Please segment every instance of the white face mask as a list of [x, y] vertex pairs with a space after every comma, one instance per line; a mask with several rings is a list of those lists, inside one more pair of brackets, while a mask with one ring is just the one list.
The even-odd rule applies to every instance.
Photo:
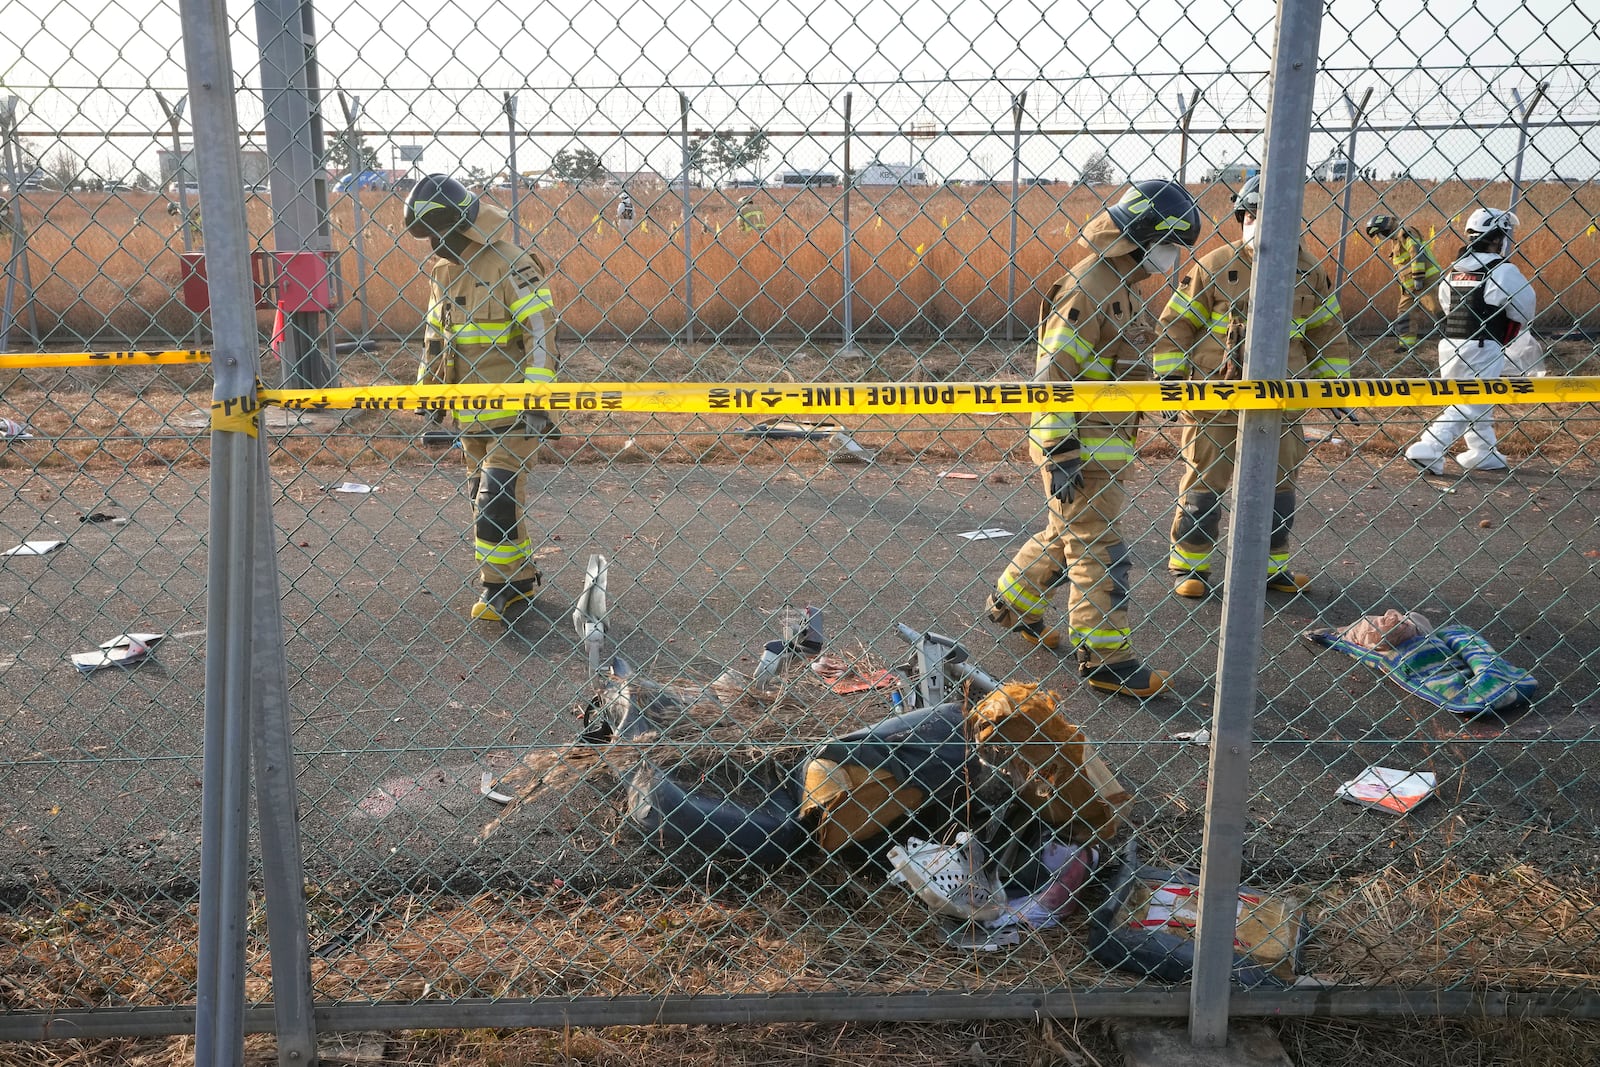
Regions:
[[1253, 246], [1255, 242], [1257, 227], [1257, 219], [1253, 216], [1247, 216], [1242, 225], [1242, 240], [1245, 245]]
[[1179, 260], [1179, 253], [1176, 246], [1169, 244], [1159, 244], [1153, 246], [1144, 253], [1143, 262], [1146, 268], [1154, 274], [1170, 274], [1177, 267]]

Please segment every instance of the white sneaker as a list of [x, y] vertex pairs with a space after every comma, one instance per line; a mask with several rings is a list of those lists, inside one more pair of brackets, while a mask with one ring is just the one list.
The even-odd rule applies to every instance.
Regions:
[[1496, 454], [1488, 456], [1481, 460], [1469, 462], [1464, 455], [1457, 457], [1458, 465], [1465, 471], [1495, 472], [1509, 469], [1506, 461], [1503, 456]]

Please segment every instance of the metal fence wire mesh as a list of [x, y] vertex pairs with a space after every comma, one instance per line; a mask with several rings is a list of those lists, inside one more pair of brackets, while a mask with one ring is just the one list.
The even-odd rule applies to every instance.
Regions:
[[[16, 54], [0, 87], [6, 277], [0, 320], [0, 635], [0, 1038], [191, 1031], [226, 995], [231, 945], [243, 950], [241, 1026], [280, 1030], [290, 981], [330, 1029], [512, 1023], [1190, 1012], [1197, 915], [1233, 923], [1233, 1013], [1394, 1009], [1595, 1012], [1600, 971], [1600, 618], [1597, 446], [1600, 61], [1593, 10], [1572, 2], [1509, 12], [1327, 2], [1305, 71], [1311, 121], [1269, 162], [1266, 133], [1286, 90], [1273, 6], [802, 6], [582, 4], [571, 14], [481, 2], [376, 8], [263, 0], [221, 22], [196, 5], [0, 5]], [[1281, 448], [1207, 382], [1250, 378], [1373, 383], [1282, 411]], [[1287, 316], [1247, 315], [1257, 256], [1280, 285]], [[1297, 255], [1263, 211], [1301, 199]], [[251, 752], [260, 793], [247, 843], [242, 779]], [[238, 928], [217, 943], [204, 922], [238, 901]], [[535, 414], [483, 387], [498, 381], [541, 398]], [[410, 222], [450, 220], [433, 246]]]

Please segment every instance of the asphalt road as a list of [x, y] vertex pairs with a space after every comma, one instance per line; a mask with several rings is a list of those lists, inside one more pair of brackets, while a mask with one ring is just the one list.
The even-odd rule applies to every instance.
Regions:
[[[1083, 689], [1064, 659], [1020, 644], [981, 619], [981, 603], [1012, 550], [1042, 521], [1033, 473], [1013, 464], [960, 467], [976, 479], [941, 478], [947, 464], [831, 464], [813, 444], [773, 445], [788, 457], [773, 465], [574, 464], [539, 468], [532, 481], [547, 621], [524, 619], [514, 634], [465, 623], [473, 573], [456, 452], [380, 470], [281, 467], [275, 500], [306, 861], [314, 880], [342, 878], [374, 889], [417, 882], [628, 883], [648, 870], [590, 811], [525, 808], [480, 845], [473, 839], [499, 809], [476, 793], [481, 773], [575, 734], [587, 667], [567, 618], [591, 551], [610, 559], [613, 642], [652, 677], [711, 679], [726, 665], [748, 672], [785, 602], [820, 604], [833, 647], [901, 662], [896, 622], [956, 635], [989, 674], [1054, 686], [1137, 798], [1134, 818], [1149, 855], [1190, 862], [1199, 848], [1207, 752], [1169, 736], [1208, 725], [1221, 605], [1172, 597], [1163, 567], [1176, 471], [1153, 459], [1131, 475], [1137, 645], [1147, 661], [1176, 672], [1176, 695], [1143, 704]], [[1307, 596], [1268, 595], [1247, 849], [1247, 874], [1259, 882], [1309, 881], [1383, 867], [1400, 849], [1425, 861], [1447, 853], [1466, 869], [1522, 861], [1551, 872], [1600, 873], [1599, 482], [1592, 469], [1531, 464], [1510, 474], [1431, 480], [1395, 460], [1326, 443], [1306, 463], [1296, 565], [1316, 576]], [[0, 766], [0, 890], [13, 899], [43, 884], [146, 895], [192, 882], [198, 873], [208, 483], [203, 469], [133, 468], [108, 483], [80, 473], [10, 468], [0, 540], [66, 539], [50, 556], [0, 558]], [[1478, 628], [1543, 685], [1530, 711], [1469, 723], [1403, 695], [1360, 664], [1301, 639], [1307, 625], [1340, 624], [1393, 605]], [[1333, 799], [1335, 787], [1370, 763], [1438, 772], [1441, 797], [1401, 822]], [[166, 632], [166, 641], [137, 669], [78, 673], [66, 658], [130, 629]], [[778, 740], [802, 743], [888, 714], [882, 693], [860, 694], [837, 724], [774, 711]], [[348, 479], [380, 487], [366, 496], [324, 491]], [[77, 520], [95, 512], [129, 517], [127, 525]], [[983, 541], [957, 535], [987, 527], [1012, 533]]]

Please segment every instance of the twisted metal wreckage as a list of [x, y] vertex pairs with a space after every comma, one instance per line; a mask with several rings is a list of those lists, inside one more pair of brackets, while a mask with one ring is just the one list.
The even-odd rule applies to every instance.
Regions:
[[[1084, 885], [1095, 875], [1108, 892], [1090, 918], [1091, 953], [1105, 964], [1175, 981], [1187, 978], [1194, 947], [1183, 913], [1193, 875], [1140, 865], [1131, 841], [1117, 864], [1105, 864], [1132, 799], [1080, 728], [1066, 719], [1057, 694], [1032, 683], [1002, 683], [984, 672], [953, 637], [896, 626], [912, 654], [891, 673], [893, 715], [870, 726], [805, 745], [784, 745], [765, 753], [706, 743], [697, 704], [719, 709], [747, 697], [770, 704], [778, 694], [772, 687], [792, 666], [817, 661], [824, 649], [820, 611], [789, 612], [782, 639], [767, 642], [751, 677], [730, 670], [700, 689], [651, 682], [618, 654], [607, 663], [607, 560], [594, 554], [571, 622], [587, 651], [593, 692], [579, 711], [583, 726], [576, 740], [559, 752], [528, 759], [496, 781], [485, 775], [483, 793], [509, 807], [554, 785], [575, 766], [609, 779], [608, 789], [622, 791], [625, 819], [675, 865], [747, 866], [771, 873], [819, 856], [888, 867], [888, 881], [901, 883], [926, 903], [954, 947], [995, 949], [1018, 941], [1017, 927], [1048, 927], [1081, 905]], [[1241, 943], [1233, 973], [1244, 985], [1291, 982], [1305, 934], [1294, 904], [1246, 891], [1241, 897], [1262, 928]], [[505, 812], [484, 829], [484, 837], [504, 823]]]

